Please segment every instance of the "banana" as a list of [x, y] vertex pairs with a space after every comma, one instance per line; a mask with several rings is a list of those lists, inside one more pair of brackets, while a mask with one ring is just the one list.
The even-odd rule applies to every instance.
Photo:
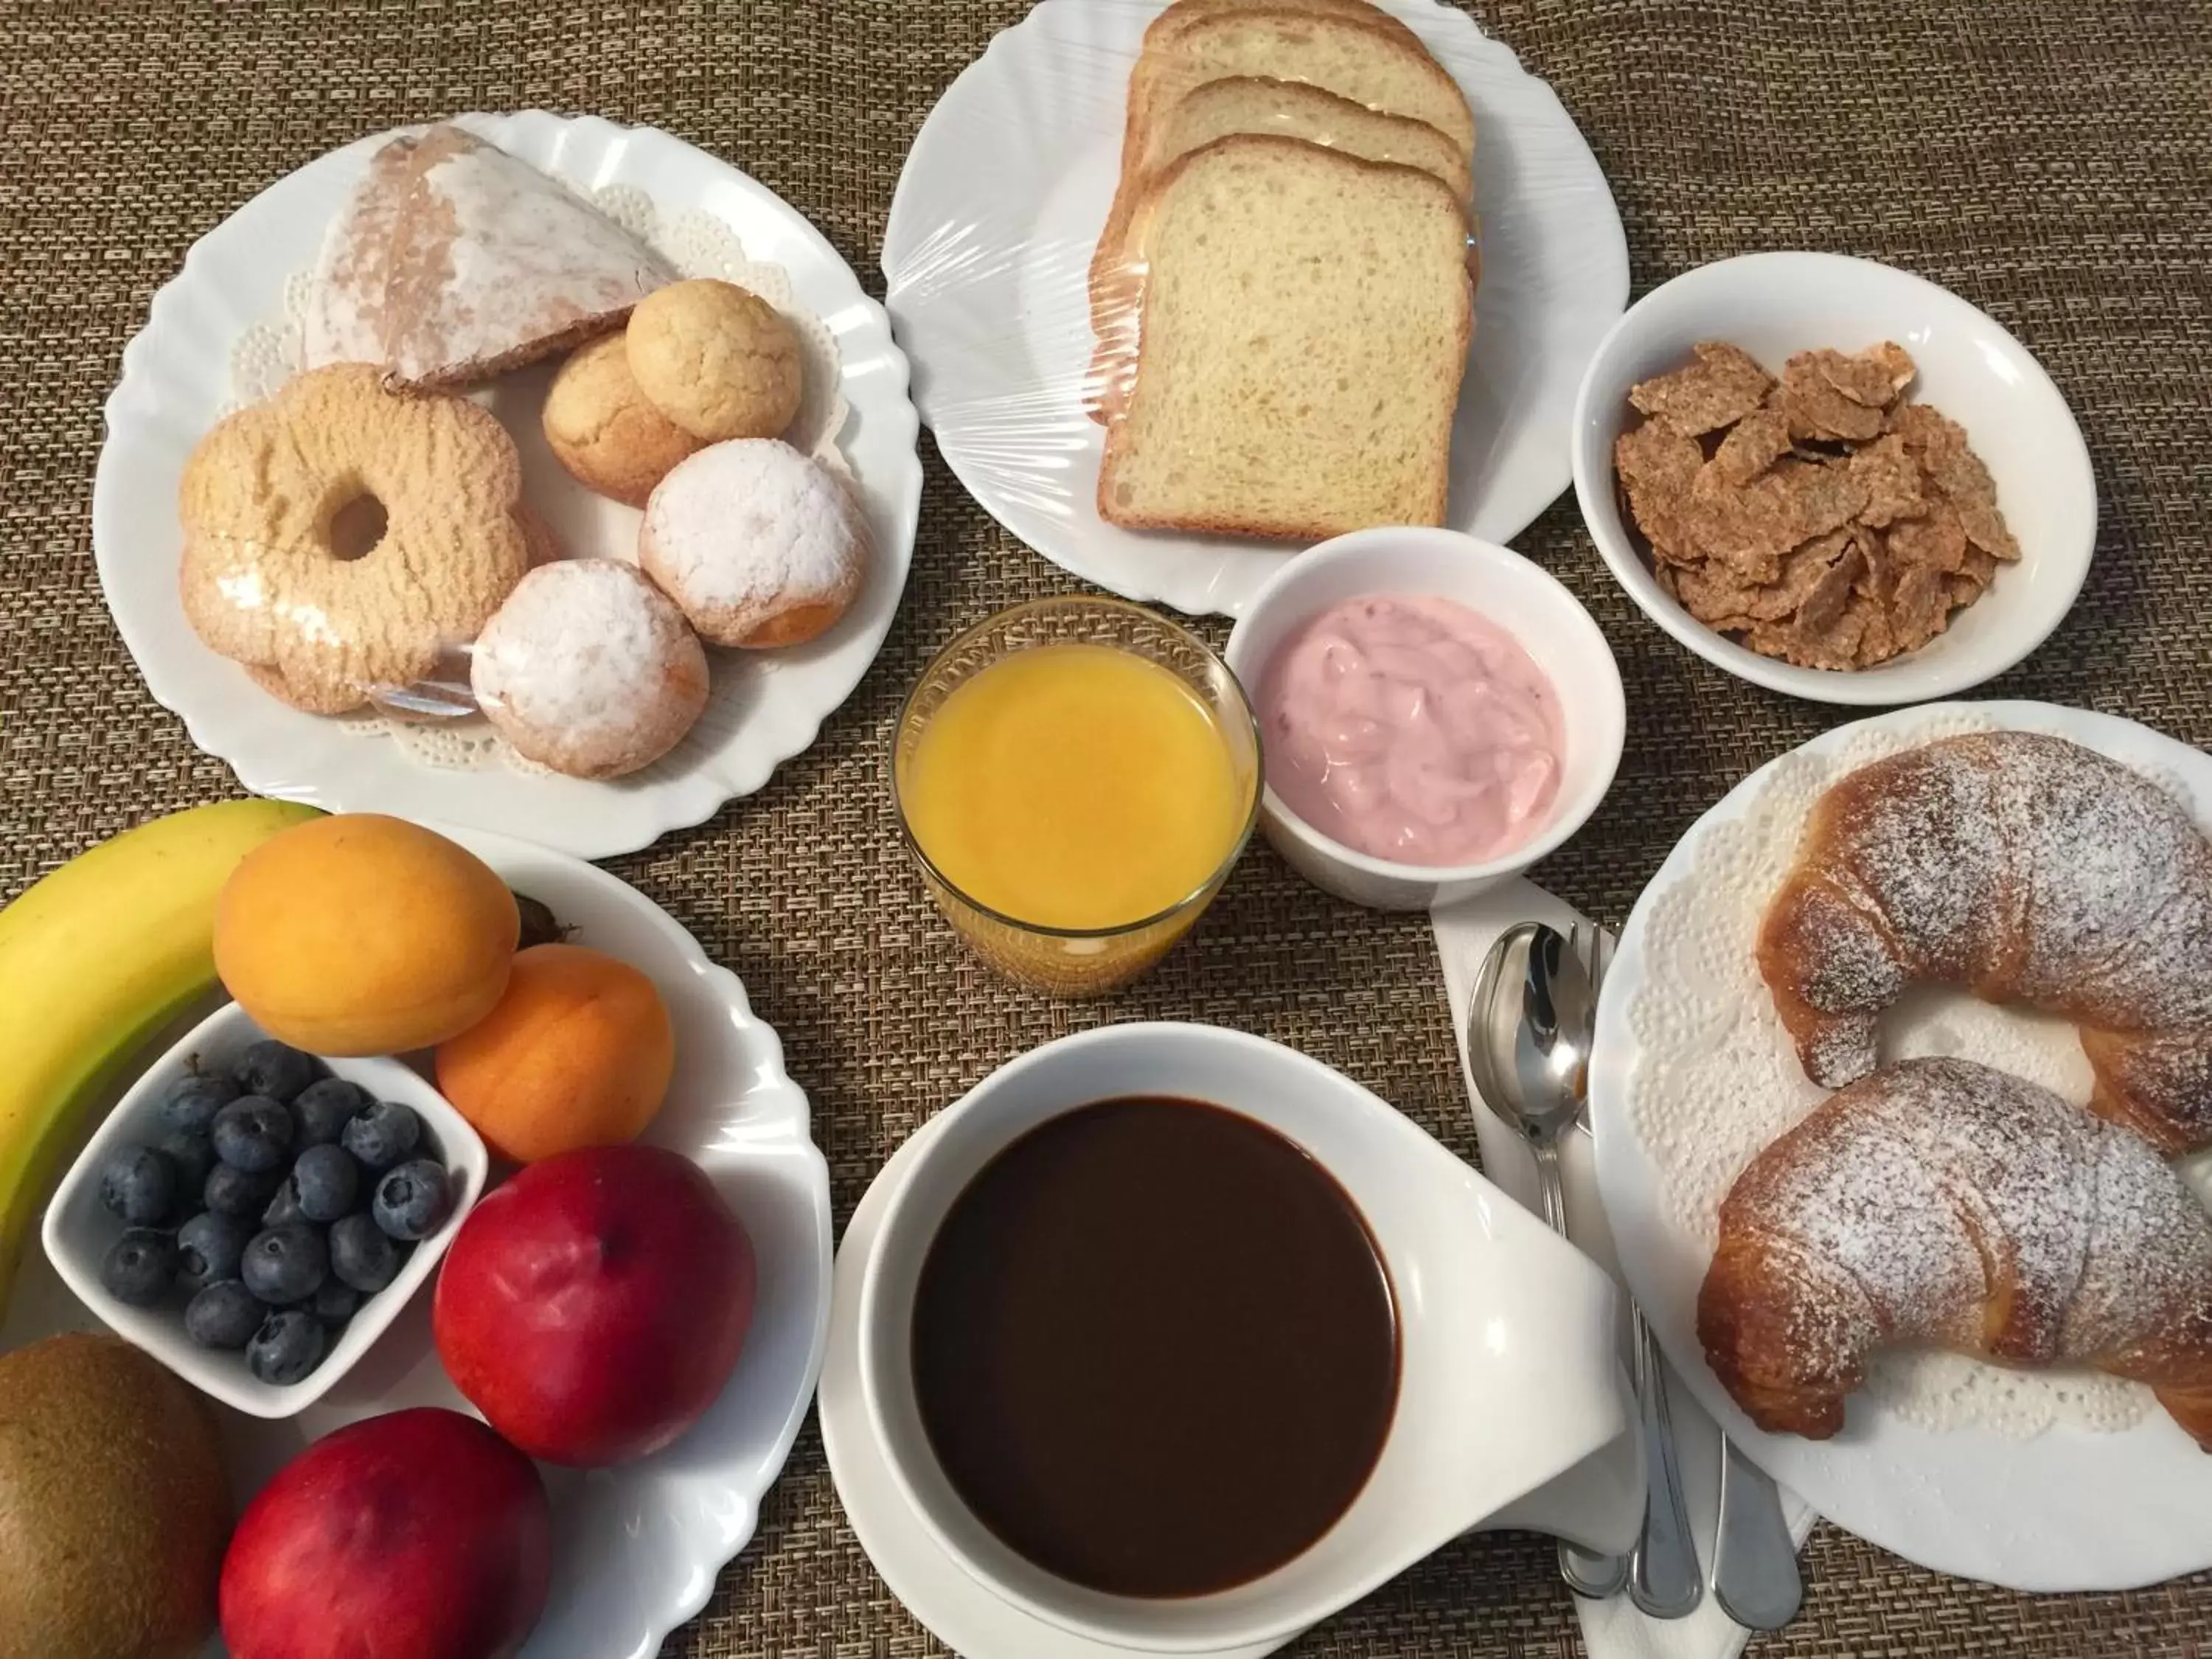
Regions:
[[94, 847], [39, 881], [0, 911], [0, 1313], [3, 1311], [24, 1237], [56, 1174], [54, 1164], [85, 1108], [153, 1033], [216, 985], [211, 933], [217, 894], [240, 858], [270, 836], [321, 813], [311, 807], [256, 798], [201, 806], [149, 822]]

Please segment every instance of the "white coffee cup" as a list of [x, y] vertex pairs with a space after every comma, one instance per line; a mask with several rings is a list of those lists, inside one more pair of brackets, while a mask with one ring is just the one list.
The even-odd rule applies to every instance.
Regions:
[[[1281, 1639], [1328, 1617], [1459, 1534], [1480, 1527], [1528, 1526], [1610, 1552], [1627, 1548], [1641, 1517], [1643, 1479], [1615, 1345], [1615, 1290], [1608, 1276], [1385, 1102], [1332, 1069], [1285, 1047], [1221, 1027], [1129, 1023], [1048, 1042], [1001, 1067], [942, 1114], [888, 1206], [861, 1272], [859, 1360], [862, 1398], [896, 1484], [935, 1541], [978, 1583], [1030, 1615], [1107, 1645], [1156, 1652], [1206, 1652]], [[1261, 1121], [1297, 1143], [1334, 1176], [1361, 1211], [1390, 1275], [1400, 1327], [1401, 1380], [1395, 1416], [1375, 1470], [1352, 1505], [1312, 1547], [1263, 1577], [1211, 1595], [1159, 1601], [1112, 1595], [1079, 1586], [1033, 1565], [999, 1540], [963, 1503], [935, 1460], [918, 1409], [912, 1375], [912, 1309], [922, 1264], [940, 1224], [969, 1182], [1000, 1151], [1040, 1123], [1086, 1104], [1127, 1095], [1205, 1100]]]

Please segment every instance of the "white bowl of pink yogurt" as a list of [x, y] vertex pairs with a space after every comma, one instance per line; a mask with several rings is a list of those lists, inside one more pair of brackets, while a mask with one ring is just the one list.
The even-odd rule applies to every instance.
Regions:
[[1553, 576], [1509, 549], [1450, 530], [1405, 526], [1364, 530], [1321, 544], [1283, 567], [1246, 605], [1230, 637], [1224, 660], [1245, 688], [1261, 727], [1267, 776], [1260, 817], [1267, 839], [1290, 864], [1325, 891], [1375, 908], [1414, 910], [1470, 896], [1528, 869], [1582, 828], [1611, 786], [1624, 745], [1626, 702], [1614, 656], [1593, 617]]

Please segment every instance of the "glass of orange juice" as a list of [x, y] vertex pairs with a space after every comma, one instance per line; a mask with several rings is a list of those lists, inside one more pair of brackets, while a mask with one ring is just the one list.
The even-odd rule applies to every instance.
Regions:
[[1001, 973], [1029, 987], [1061, 996], [1099, 995], [1135, 979], [1161, 958], [1210, 903], [1249, 838], [1258, 811], [1262, 775], [1258, 728], [1239, 683], [1200, 639], [1145, 608], [1115, 600], [1078, 596], [1040, 599], [999, 613], [958, 636], [931, 663], [903, 707], [894, 738], [890, 779], [904, 841], [933, 897], [967, 944]]

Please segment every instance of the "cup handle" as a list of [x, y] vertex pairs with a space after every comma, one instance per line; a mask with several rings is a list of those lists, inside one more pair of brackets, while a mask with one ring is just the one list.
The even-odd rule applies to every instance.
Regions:
[[[1592, 1552], [1624, 1555], [1638, 1538], [1645, 1498], [1645, 1470], [1636, 1415], [1630, 1410], [1626, 1431], [1588, 1457], [1481, 1521], [1474, 1530], [1532, 1530], [1563, 1539]], [[1616, 1382], [1625, 1402], [1630, 1399], [1626, 1376], [1616, 1369]]]

